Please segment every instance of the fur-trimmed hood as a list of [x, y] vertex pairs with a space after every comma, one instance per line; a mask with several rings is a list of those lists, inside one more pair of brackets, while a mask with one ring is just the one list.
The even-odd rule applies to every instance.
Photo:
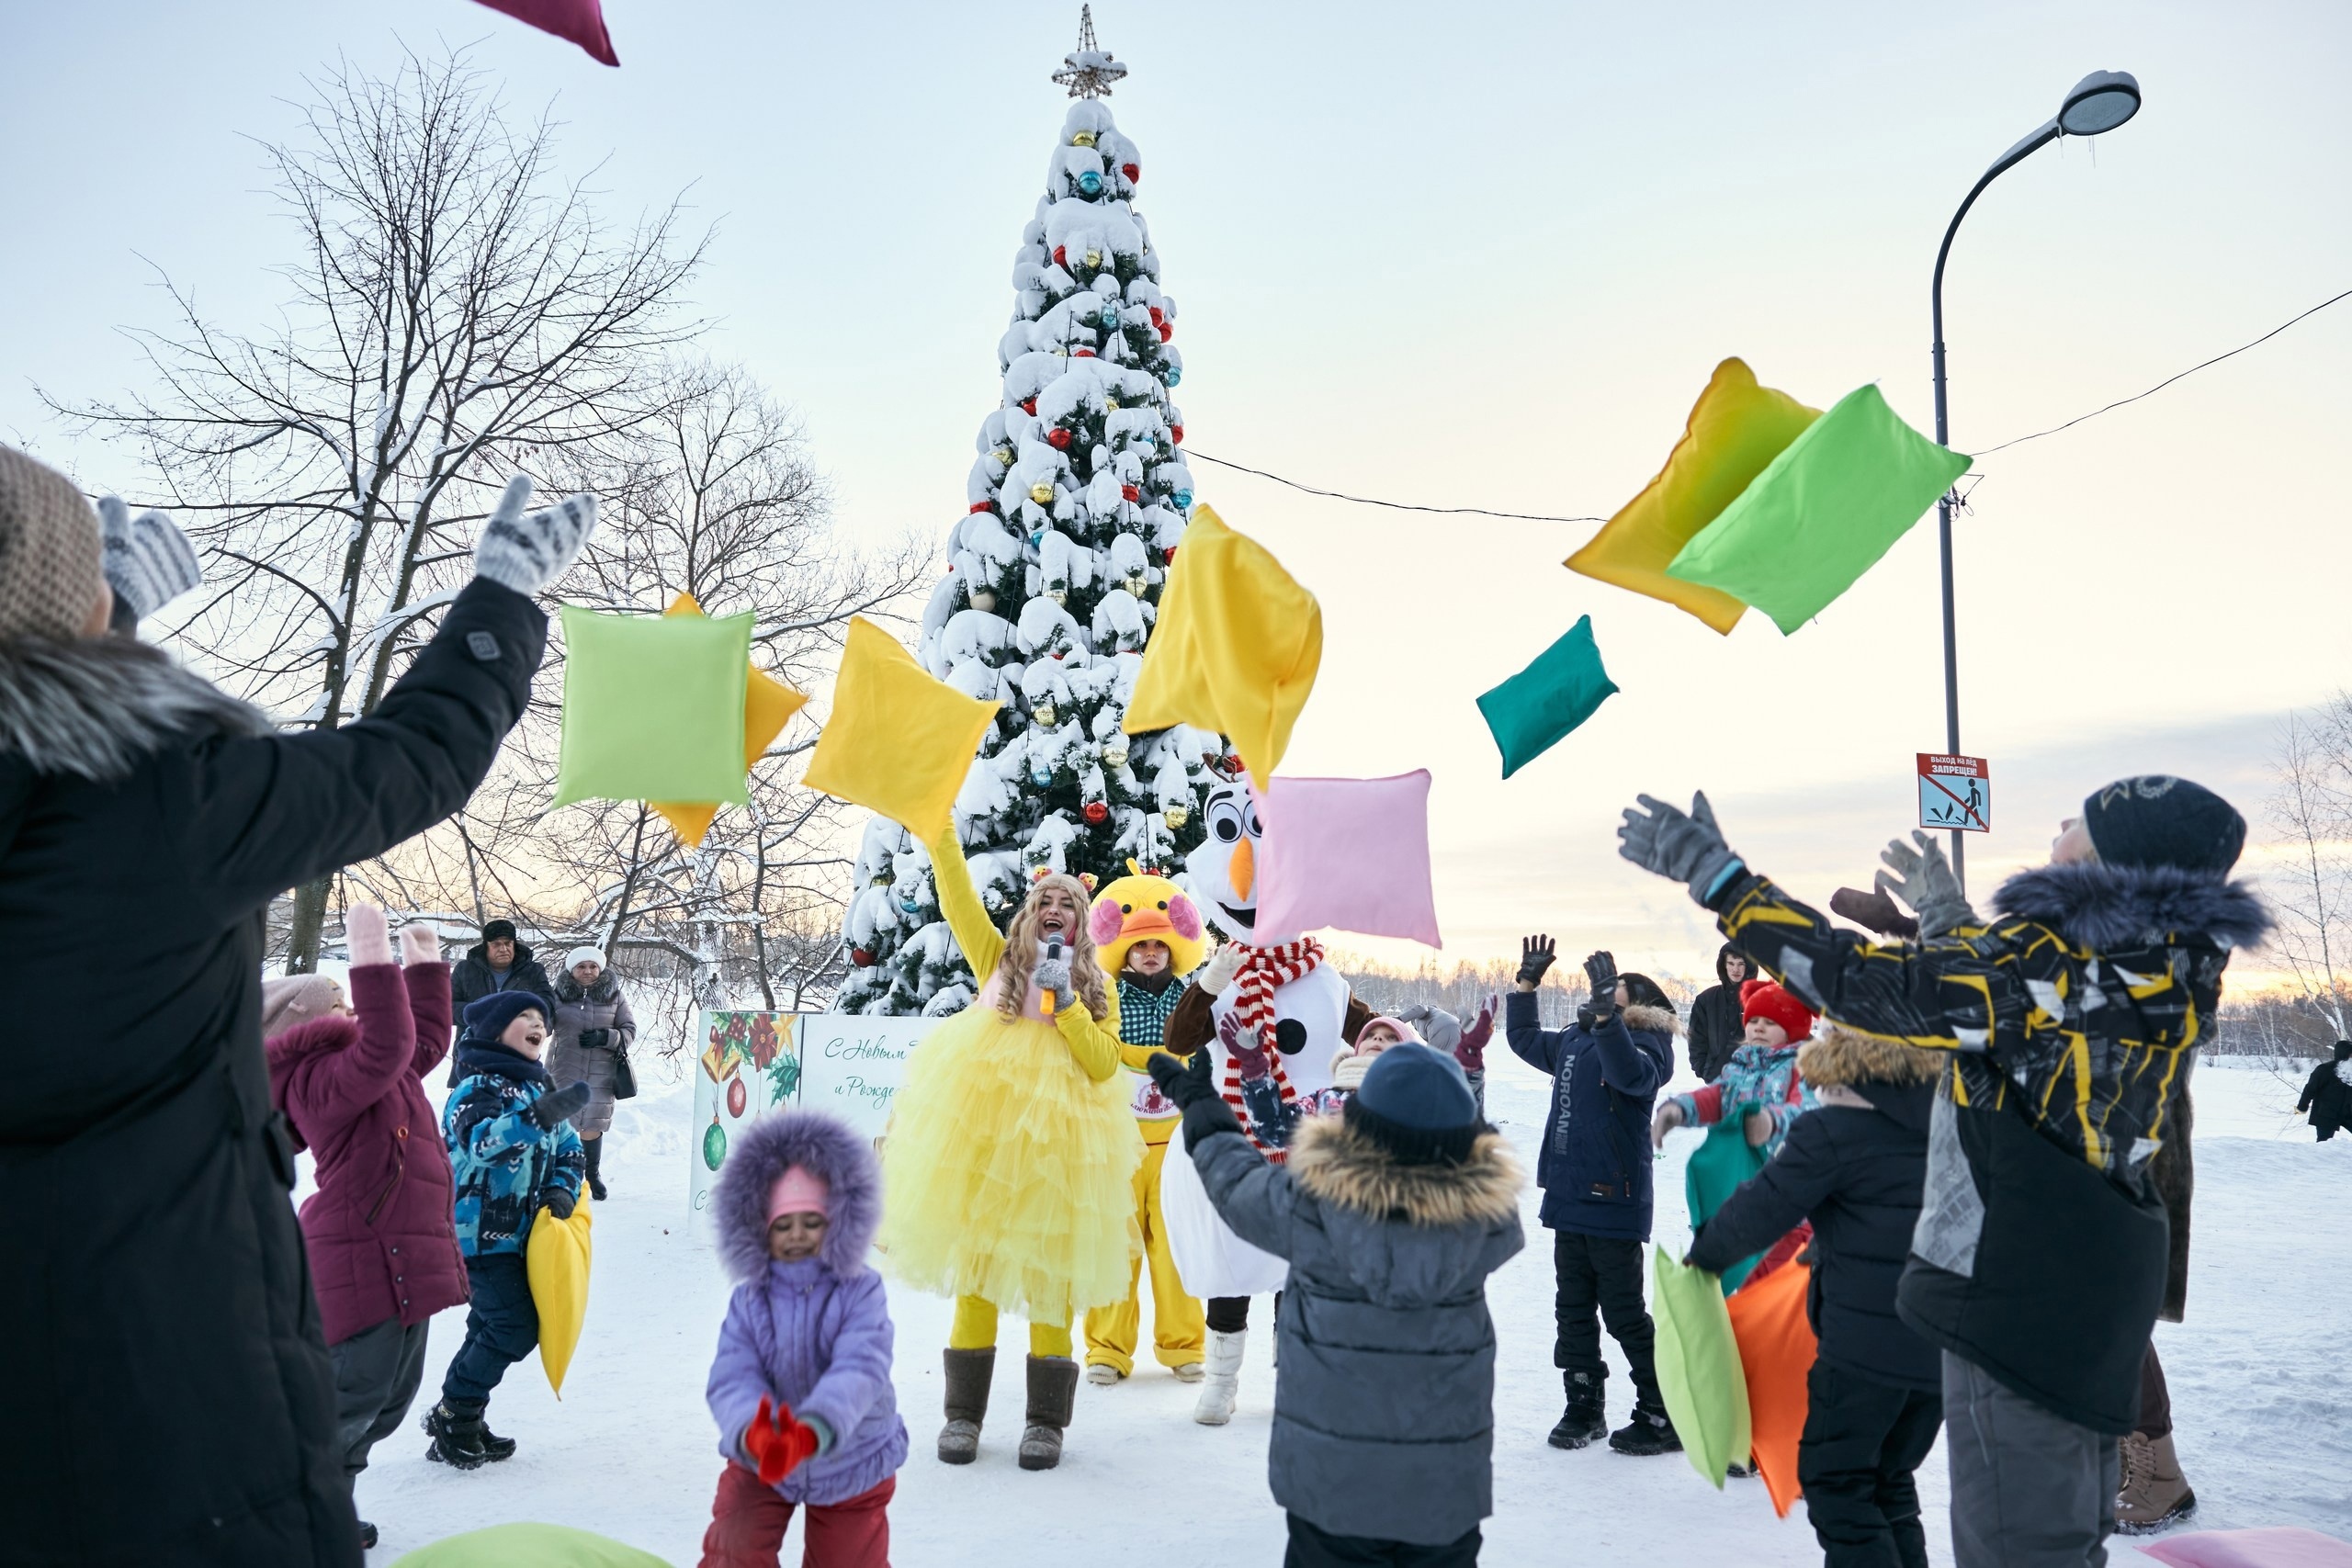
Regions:
[[1487, 1130], [1476, 1138], [1467, 1159], [1460, 1164], [1402, 1164], [1366, 1134], [1337, 1116], [1309, 1118], [1297, 1129], [1285, 1167], [1302, 1190], [1317, 1200], [1376, 1220], [1398, 1219], [1425, 1229], [1490, 1225], [1514, 1214], [1526, 1177], [1501, 1134]]
[[106, 635], [61, 643], [33, 637], [0, 640], [0, 756], [18, 756], [38, 774], [75, 776], [99, 784], [119, 782], [175, 737], [195, 734], [264, 735], [275, 728], [262, 712], [228, 695], [149, 644]]
[[1804, 1082], [1814, 1089], [1876, 1084], [1905, 1086], [1932, 1084], [1939, 1079], [1945, 1061], [1941, 1054], [1857, 1032], [1826, 1020], [1811, 1039], [1798, 1048], [1797, 1066]]
[[766, 1206], [772, 1187], [786, 1169], [797, 1165], [824, 1180], [830, 1189], [828, 1222], [818, 1260], [828, 1271], [844, 1279], [861, 1269], [882, 1214], [882, 1184], [879, 1165], [868, 1143], [838, 1120], [816, 1111], [794, 1110], [763, 1115], [738, 1136], [721, 1171], [712, 1201], [720, 1254], [729, 1276], [741, 1282], [759, 1278], [769, 1266]]
[[2202, 936], [2225, 948], [2257, 944], [2272, 929], [2272, 913], [2250, 882], [2228, 882], [2225, 874], [2166, 866], [2139, 867], [2086, 862], [2037, 867], [2013, 875], [1994, 894], [1994, 908], [2001, 914], [2050, 925], [2071, 942], [2093, 949], [2117, 948], [2163, 940], [2168, 936]]
[[1663, 1033], [1670, 1039], [1678, 1032], [1678, 1014], [1671, 1007], [1634, 1004], [1622, 1009], [1622, 1015], [1628, 1031], [1647, 1030]]

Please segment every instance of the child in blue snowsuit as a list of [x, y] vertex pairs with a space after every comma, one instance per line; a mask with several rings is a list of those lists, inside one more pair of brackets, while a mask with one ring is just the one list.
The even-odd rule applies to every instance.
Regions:
[[585, 1167], [582, 1144], [569, 1122], [586, 1107], [592, 1091], [584, 1082], [556, 1089], [541, 1059], [550, 1034], [543, 1000], [529, 992], [502, 991], [468, 1004], [454, 1056], [452, 1089], [443, 1115], [443, 1132], [455, 1178], [455, 1224], [472, 1298], [465, 1338], [447, 1368], [441, 1401], [423, 1422], [433, 1439], [427, 1458], [465, 1471], [513, 1455], [514, 1442], [491, 1434], [485, 1425], [486, 1403], [505, 1371], [537, 1347], [538, 1324], [526, 1274], [526, 1253], [532, 1219], [543, 1206], [560, 1219], [568, 1218], [578, 1200]]

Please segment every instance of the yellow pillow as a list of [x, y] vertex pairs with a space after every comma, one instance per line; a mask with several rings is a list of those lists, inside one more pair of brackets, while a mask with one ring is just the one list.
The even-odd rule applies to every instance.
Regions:
[[1317, 677], [1323, 641], [1319, 604], [1262, 546], [1227, 527], [1211, 508], [1196, 506], [1164, 587], [1159, 612], [1122, 728], [1130, 734], [1144, 734], [1182, 723], [1229, 736], [1261, 793], [1268, 788]]
[[951, 827], [953, 804], [1000, 704], [969, 697], [932, 676], [895, 638], [864, 617], [852, 617], [831, 710], [806, 773], [807, 785], [879, 813], [906, 828], [919, 841], [930, 842]]
[[1685, 432], [1665, 466], [1645, 489], [1564, 564], [1581, 574], [1671, 604], [1727, 636], [1747, 606], [1728, 592], [1668, 576], [1665, 570], [1690, 540], [1714, 520], [1821, 412], [1775, 389], [1760, 387], [1745, 362], [1736, 357], [1722, 361], [1690, 414]]
[[[748, 671], [744, 716], [746, 773], [760, 760], [791, 716], [808, 701], [807, 696], [752, 666]], [[682, 843], [690, 849], [700, 844], [715, 818], [717, 804], [649, 803], [672, 827]], [[668, 616], [704, 615], [696, 600], [689, 593], [680, 592], [664, 613]]]
[[551, 1388], [560, 1400], [563, 1381], [582, 1334], [588, 1297], [592, 1256], [592, 1212], [585, 1203], [579, 1204], [569, 1218], [559, 1220], [549, 1209], [541, 1208], [534, 1218], [526, 1245], [526, 1276], [537, 1316], [540, 1359]]

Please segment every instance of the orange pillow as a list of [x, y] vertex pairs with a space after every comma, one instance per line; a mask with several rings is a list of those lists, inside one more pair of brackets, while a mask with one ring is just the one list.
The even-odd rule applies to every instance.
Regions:
[[1750, 1412], [1752, 1452], [1778, 1515], [1785, 1518], [1801, 1492], [1797, 1475], [1799, 1444], [1809, 1409], [1808, 1377], [1818, 1346], [1806, 1312], [1811, 1273], [1808, 1266], [1792, 1261], [1739, 1288], [1726, 1302], [1747, 1384]]

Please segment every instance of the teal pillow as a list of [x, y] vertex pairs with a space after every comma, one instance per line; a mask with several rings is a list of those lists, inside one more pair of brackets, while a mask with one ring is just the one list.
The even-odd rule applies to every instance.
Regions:
[[1702, 1477], [1721, 1490], [1730, 1462], [1747, 1463], [1753, 1444], [1746, 1379], [1724, 1295], [1715, 1276], [1678, 1262], [1665, 1247], [1653, 1249], [1653, 1309], [1656, 1321], [1655, 1366], [1667, 1411], [1690, 1461]]
[[750, 637], [755, 616], [750, 613], [724, 618], [602, 614], [565, 604], [561, 612], [566, 658], [559, 777], [552, 807], [591, 798], [746, 805], [748, 797], [744, 734]]
[[1620, 690], [1605, 672], [1588, 615], [1523, 670], [1477, 698], [1477, 705], [1501, 753], [1506, 779], [1584, 723], [1608, 697]]
[[1684, 546], [1667, 569], [1670, 577], [1718, 589], [1765, 612], [1787, 636], [1849, 589], [1971, 465], [1972, 459], [1927, 440], [1894, 414], [1873, 384], [1852, 391], [1797, 435], [1714, 520]]

